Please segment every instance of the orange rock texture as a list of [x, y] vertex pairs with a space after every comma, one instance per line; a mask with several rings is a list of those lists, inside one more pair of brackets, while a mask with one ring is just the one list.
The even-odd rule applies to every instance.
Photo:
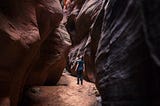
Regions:
[[59, 0], [1, 0], [0, 3], [0, 105], [10, 106], [16, 106], [21, 99], [24, 88], [25, 87], [36, 85], [51, 84], [55, 84], [59, 79], [66, 64], [66, 59], [68, 52], [69, 47], [71, 43], [69, 35], [66, 30], [62, 22], [63, 16], [62, 8]]

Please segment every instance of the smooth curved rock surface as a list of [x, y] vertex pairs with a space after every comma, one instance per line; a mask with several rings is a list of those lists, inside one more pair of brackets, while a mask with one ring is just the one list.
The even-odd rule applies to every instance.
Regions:
[[[65, 67], [65, 60], [70, 43], [69, 36], [65, 29], [62, 27], [58, 28], [61, 21], [63, 17], [62, 10], [59, 0], [37, 0], [33, 1], [29, 0], [2, 0], [0, 4], [0, 51], [1, 49], [0, 56], [0, 104], [16, 106], [21, 99], [23, 90], [24, 90], [24, 86], [41, 85], [48, 82], [56, 83], [60, 77], [63, 69], [61, 68]], [[56, 67], [58, 63], [62, 65], [57, 67]], [[64, 31], [66, 34], [62, 34]], [[35, 76], [34, 75], [35, 72], [37, 72]], [[51, 74], [53, 78], [51, 80]], [[63, 62], [63, 64], [60, 63]]]
[[[69, 62], [68, 64], [70, 68], [69, 69], [73, 75], [76, 75], [75, 69], [76, 61], [77, 56], [82, 55], [84, 56], [84, 60], [86, 65], [85, 78], [93, 82], [95, 82], [95, 68], [93, 67], [94, 65], [94, 55], [92, 55], [91, 48], [91, 38], [89, 34], [89, 32], [93, 22], [95, 21], [96, 17], [98, 14], [101, 7], [102, 1], [100, 0], [86, 0], [82, 2], [84, 3], [81, 7], [81, 3], [77, 3], [75, 0], [76, 3], [74, 5], [75, 9], [74, 7], [71, 11], [68, 10], [70, 14], [68, 15], [67, 28], [70, 34], [72, 42], [72, 46], [73, 46], [69, 54]], [[81, 8], [78, 8], [79, 7]]]

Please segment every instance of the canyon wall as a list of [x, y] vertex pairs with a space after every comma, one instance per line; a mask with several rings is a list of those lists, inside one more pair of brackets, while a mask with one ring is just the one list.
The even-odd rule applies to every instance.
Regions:
[[63, 16], [62, 8], [60, 4], [59, 0], [1, 0], [0, 3], [0, 105], [10, 106], [17, 106], [18, 102], [21, 100], [23, 91], [25, 87], [27, 87], [48, 84], [46, 85], [54, 84], [58, 81], [66, 64], [66, 59], [68, 52], [69, 47], [71, 44], [69, 35], [66, 30], [62, 22]]
[[66, 27], [70, 35], [72, 42], [72, 47], [69, 54], [68, 65], [69, 69], [68, 70], [73, 74], [71, 75], [76, 75], [75, 67], [76, 65], [76, 58], [81, 55], [85, 56], [84, 57], [85, 65], [86, 70], [84, 74], [85, 79], [89, 80], [90, 81], [95, 82], [95, 76], [94, 59], [95, 57], [92, 50], [91, 41], [90, 28], [94, 22], [96, 17], [99, 12], [100, 8], [101, 8], [102, 0], [88, 0], [72, 1], [68, 0], [67, 5], [68, 7], [65, 8], [67, 18], [67, 22]]
[[0, 7], [0, 105], [13, 106], [17, 106], [20, 102], [22, 98], [24, 89], [34, 86], [47, 85], [51, 85], [56, 84], [60, 77], [64, 68], [67, 66], [67, 70], [71, 72], [72, 75], [76, 75], [75, 68], [77, 56], [82, 55], [84, 56], [85, 64], [86, 65], [85, 78], [86, 79], [95, 83], [99, 91], [102, 98], [102, 105], [123, 106], [155, 106], [160, 105], [160, 89], [160, 77], [159, 79], [160, 71], [160, 36], [159, 32], [160, 26], [159, 22], [160, 16], [159, 12], [160, 6], [160, 2], [157, 0], [65, 0], [63, 11], [59, 0], [1, 0]]
[[[72, 42], [73, 42], [71, 51], [69, 54], [69, 60], [68, 64], [70, 72], [74, 75], [75, 65], [75, 60], [78, 55], [84, 55], [85, 60], [86, 64], [86, 78], [91, 81], [95, 82], [97, 87], [100, 92], [102, 99], [102, 105], [107, 106], [155, 106], [160, 105], [160, 95], [159, 97], [160, 91], [158, 88], [160, 87], [160, 78], [158, 77], [160, 74], [160, 64], [159, 57], [160, 50], [159, 41], [160, 37], [159, 32], [159, 18], [160, 16], [158, 12], [160, 6], [160, 2], [156, 0], [103, 0], [86, 0], [82, 6], [78, 6], [78, 4], [74, 3], [76, 1], [71, 1], [70, 5], [68, 18], [67, 29], [70, 33]], [[93, 77], [89, 77], [87, 73], [90, 73], [91, 72]], [[80, 7], [76, 12], [74, 7]], [[93, 6], [92, 2], [96, 2], [94, 6]], [[91, 10], [88, 13], [87, 10]]]

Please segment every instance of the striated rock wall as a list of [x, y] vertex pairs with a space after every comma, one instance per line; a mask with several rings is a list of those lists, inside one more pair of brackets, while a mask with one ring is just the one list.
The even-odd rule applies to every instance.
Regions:
[[[112, 1], [105, 1], [104, 6], [101, 11], [104, 13], [102, 25], [101, 30], [100, 40], [99, 41], [95, 59], [96, 65], [96, 73], [97, 77], [96, 79], [103, 101], [103, 105], [107, 105], [120, 106], [118, 105], [128, 106], [132, 105], [137, 106], [143, 106], [141, 105], [150, 106], [155, 106], [159, 105], [159, 95], [160, 91], [158, 89], [160, 86], [160, 80], [157, 75], [159, 75], [159, 71], [160, 69], [158, 64], [159, 58], [157, 54], [159, 54], [159, 46], [155, 46], [160, 43], [158, 39], [159, 39], [158, 25], [159, 21], [157, 20], [159, 16], [158, 13], [159, 5], [160, 5], [158, 1], [152, 1], [148, 0], [144, 1], [127, 0], [125, 1], [116, 0]], [[150, 15], [154, 14], [153, 17]]]
[[[118, 106], [155, 106], [160, 105], [160, 95], [159, 97], [160, 92], [159, 88], [160, 86], [159, 69], [160, 71], [159, 58], [160, 49], [159, 42], [160, 44], [159, 37], [160, 39], [159, 30], [159, 18], [160, 16], [158, 12], [160, 6], [160, 2], [157, 0], [108, 0], [98, 1], [103, 3], [99, 5], [90, 6], [91, 2], [95, 2], [97, 0], [86, 0], [76, 15], [73, 15], [73, 9], [68, 18], [67, 29], [71, 35], [71, 39], [73, 43], [73, 47], [69, 55], [69, 61], [70, 71], [74, 74], [75, 59], [77, 55], [84, 55], [87, 68], [86, 67], [87, 72], [92, 70], [93, 71], [96, 85], [99, 90], [102, 97], [102, 105], [107, 106], [107, 105]], [[89, 14], [87, 12], [90, 8]], [[90, 81], [91, 79], [89, 76], [88, 78]], [[98, 9], [96, 13], [95, 11]]]
[[93, 82], [95, 82], [95, 68], [93, 67], [94, 65], [94, 55], [92, 55], [91, 42], [91, 35], [89, 34], [90, 28], [95, 20], [96, 17], [99, 12], [100, 8], [101, 8], [102, 0], [83, 0], [78, 2], [76, 1], [72, 1], [66, 10], [67, 12], [67, 22], [66, 26], [68, 31], [70, 34], [72, 42], [72, 48], [70, 51], [69, 56], [69, 60], [68, 64], [69, 68], [68, 70], [74, 75], [76, 75], [75, 68], [76, 63], [76, 59], [78, 55], [83, 55], [84, 57], [86, 69], [85, 73], [85, 78]]
[[65, 66], [66, 62], [65, 62], [70, 44], [70, 39], [68, 34], [63, 24], [59, 24], [62, 20], [63, 16], [62, 9], [59, 0], [33, 0], [35, 1], [29, 0], [1, 0], [0, 3], [0, 105], [4, 105], [7, 106], [11, 105], [13, 106], [17, 106], [19, 100], [21, 99], [24, 88], [30, 86], [48, 84], [54, 84], [58, 81]]
[[143, 28], [143, 22], [142, 15], [140, 9], [140, 5], [137, 1], [133, 0], [122, 0], [124, 1], [117, 0], [109, 1], [104, 4], [104, 15], [102, 24], [100, 37], [96, 54], [96, 60], [95, 58], [97, 73], [96, 71], [97, 77], [97, 82], [103, 101], [103, 105], [113, 105], [115, 106], [122, 105], [126, 106], [131, 105], [138, 106], [143, 105], [147, 105], [147, 94], [148, 90], [147, 79], [147, 74], [150, 70], [149, 66], [150, 60], [148, 49], [145, 43], [145, 38]]

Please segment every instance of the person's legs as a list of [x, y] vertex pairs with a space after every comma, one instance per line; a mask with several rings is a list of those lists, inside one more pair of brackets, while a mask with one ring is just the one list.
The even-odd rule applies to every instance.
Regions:
[[81, 84], [82, 86], [83, 84], [83, 77], [82, 72], [80, 76]]
[[80, 77], [79, 73], [77, 73], [77, 84], [79, 84], [79, 81]]

